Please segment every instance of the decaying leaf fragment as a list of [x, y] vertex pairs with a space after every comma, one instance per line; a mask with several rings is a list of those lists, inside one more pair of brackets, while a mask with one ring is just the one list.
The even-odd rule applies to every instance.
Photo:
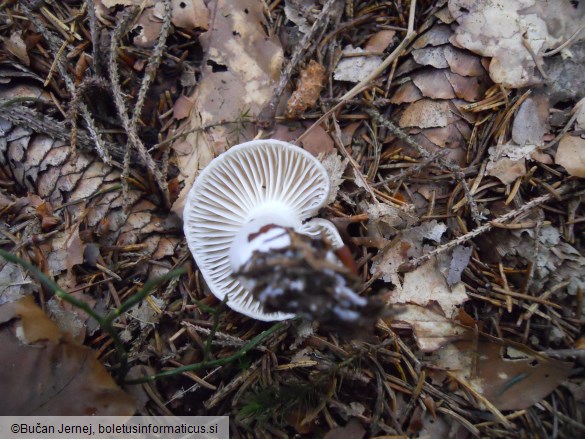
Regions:
[[3, 394], [0, 400], [0, 415], [64, 415], [71, 416], [104, 415], [131, 416], [135, 410], [134, 400], [119, 388], [108, 374], [91, 349], [71, 342], [62, 336], [57, 327], [34, 303], [33, 298], [29, 296], [18, 301], [0, 306], [0, 343], [2, 347], [2, 354], [0, 358], [0, 382], [13, 384], [3, 388]]
[[0, 269], [0, 305], [18, 300], [22, 297], [30, 294], [37, 289], [31, 278], [16, 264], [3, 261], [3, 265]]
[[492, 57], [489, 68], [490, 77], [495, 82], [508, 87], [523, 87], [541, 82], [542, 78], [536, 68], [535, 62], [527, 46], [538, 56], [545, 50], [559, 44], [569, 38], [580, 25], [570, 2], [566, 0], [551, 2], [543, 0], [486, 0], [481, 2], [470, 0], [449, 0], [449, 10], [458, 23], [454, 40], [456, 44], [483, 56]]
[[413, 271], [405, 274], [403, 283], [401, 287], [397, 287], [390, 295], [389, 302], [393, 304], [405, 304], [410, 303], [425, 306], [432, 302], [436, 302], [445, 316], [450, 319], [456, 316], [460, 305], [468, 299], [463, 283], [459, 282], [450, 288], [445, 278], [438, 269], [436, 259], [433, 258]]
[[402, 285], [399, 275], [399, 267], [410, 260], [412, 258], [421, 256], [423, 251], [423, 239], [439, 242], [442, 235], [447, 229], [445, 224], [433, 220], [402, 231], [397, 243], [390, 248], [384, 255], [373, 263], [371, 269], [371, 273], [375, 274], [380, 270], [382, 279], [387, 282], [391, 282], [398, 287]]
[[313, 60], [311, 60], [305, 69], [301, 70], [299, 82], [296, 89], [288, 101], [287, 106], [286, 116], [290, 118], [294, 118], [308, 109], [314, 107], [319, 97], [325, 81], [325, 68], [320, 64]]
[[433, 352], [442, 347], [454, 341], [468, 338], [470, 334], [470, 330], [452, 319], [445, 317], [440, 310], [433, 306], [423, 306], [412, 304], [394, 305], [392, 310], [396, 311], [396, 317], [387, 320], [393, 328], [398, 329], [406, 327], [412, 330], [415, 341], [422, 352]]
[[488, 174], [496, 177], [501, 180], [505, 185], [514, 182], [517, 178], [526, 175], [526, 165], [525, 161], [536, 148], [534, 145], [519, 146], [513, 143], [506, 143], [506, 144], [490, 147], [488, 151], [490, 156], [486, 169]]
[[[372, 73], [382, 62], [382, 58], [378, 56], [352, 56], [341, 59], [334, 70], [334, 79], [340, 81], [358, 82], [362, 80]], [[365, 49], [357, 48], [350, 45], [344, 48], [343, 53], [347, 55], [354, 55], [364, 53]]]

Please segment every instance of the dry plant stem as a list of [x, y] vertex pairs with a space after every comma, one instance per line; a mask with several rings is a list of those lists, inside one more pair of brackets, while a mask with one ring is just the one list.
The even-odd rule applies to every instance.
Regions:
[[447, 373], [449, 377], [456, 381], [465, 388], [468, 392], [472, 394], [474, 398], [480, 402], [498, 419], [500, 423], [508, 429], [513, 428], [513, 424], [486, 398], [481, 394], [470, 384], [453, 373], [449, 371]]
[[[146, 96], [149, 88], [156, 75], [162, 56], [171, 27], [172, 10], [170, 0], [164, 0], [165, 13], [159, 37], [148, 62], [138, 95], [137, 100], [130, 124], [130, 130], [136, 133], [136, 126], [142, 112]], [[124, 157], [122, 177], [123, 189], [123, 198], [127, 206], [128, 194], [128, 178], [130, 173], [131, 153], [130, 145], [127, 145]], [[161, 173], [161, 180], [166, 183], [166, 171]]]
[[585, 25], [583, 25], [573, 33], [573, 35], [558, 47], [550, 51], [543, 54], [543, 57], [548, 57], [556, 54], [562, 50], [570, 45], [579, 35], [585, 28]]
[[340, 127], [336, 120], [334, 120], [335, 134], [335, 143], [337, 148], [341, 153], [349, 162], [353, 169], [356, 177], [361, 180], [363, 185], [368, 192], [372, 198], [373, 202], [377, 205], [379, 205], [378, 201], [375, 194], [371, 188], [366, 178], [362, 173], [358, 164], [352, 156], [348, 153], [343, 144]]
[[[477, 205], [472, 195], [468, 184], [465, 178], [465, 174], [459, 166], [446, 160], [441, 157], [437, 157], [437, 163], [444, 168], [451, 172], [461, 185], [463, 189], [474, 220], [477, 225], [481, 224], [482, 217], [479, 212]], [[381, 115], [377, 110], [369, 108], [369, 109], [364, 110], [378, 122], [402, 140], [409, 144], [412, 147], [425, 159], [432, 157], [432, 154], [420, 145], [409, 135], [396, 125]]]
[[166, 46], [166, 41], [171, 29], [171, 19], [172, 15], [171, 0], [164, 0], [163, 2], [165, 9], [163, 24], [160, 31], [159, 38], [148, 61], [137, 99], [134, 112], [131, 121], [131, 126], [135, 131], [137, 122], [142, 112], [147, 92], [151, 84], [155, 77], [162, 58], [163, 52]]
[[[61, 121], [56, 120], [33, 109], [23, 106], [10, 105], [10, 101], [4, 101], [0, 100], [0, 117], [4, 118], [13, 123], [24, 125], [36, 132], [41, 134], [45, 134], [56, 140], [68, 143], [70, 140], [70, 133]], [[84, 132], [77, 133], [77, 143], [79, 147], [85, 150], [94, 150], [95, 144]], [[115, 149], [112, 145], [110, 149]]]
[[114, 99], [118, 114], [122, 122], [131, 145], [136, 149], [141, 160], [146, 167], [149, 173], [155, 180], [161, 192], [166, 207], [170, 207], [170, 198], [167, 184], [152, 158], [148, 153], [132, 124], [128, 114], [122, 91], [116, 62], [118, 47], [118, 42], [124, 32], [125, 28], [134, 16], [136, 9], [131, 8], [116, 25], [111, 40], [108, 66], [113, 89]]
[[[89, 110], [85, 104], [80, 103], [79, 107], [82, 116], [86, 124], [90, 137], [93, 141], [96, 150], [101, 159], [107, 164], [111, 164], [111, 158], [107, 149], [99, 134]], [[27, 4], [31, 4], [31, 1], [21, 2], [21, 7], [29, 20], [33, 23], [37, 30], [46, 40], [54, 56], [56, 57], [60, 49], [62, 42], [59, 38], [53, 35], [31, 10]], [[76, 92], [75, 84], [69, 75], [64, 61], [60, 57], [57, 67], [69, 93], [74, 96]]]
[[[316, 121], [308, 128], [305, 131], [305, 132], [294, 141], [292, 143], [298, 145], [314, 128], [318, 126], [326, 119], [332, 114], [344, 106], [348, 101], [346, 100], [340, 100], [335, 106], [330, 109], [325, 113]], [[370, 87], [366, 86], [359, 90], [360, 92]]]
[[[388, 177], [380, 181], [370, 184], [370, 188], [375, 188], [386, 185], [390, 183], [402, 180], [407, 177], [418, 173], [422, 171], [425, 167], [429, 165], [439, 157], [446, 154], [443, 152], [438, 152], [431, 155], [420, 162], [403, 170], [397, 174]], [[360, 188], [349, 194], [350, 197], [360, 193], [364, 191], [364, 188]]]
[[[426, 254], [414, 259], [400, 267], [401, 271], [408, 271], [414, 269], [434, 257], [468, 241], [478, 236], [491, 230], [495, 225], [507, 222], [543, 204], [556, 199], [552, 194], [546, 194], [528, 202], [519, 208], [503, 215], [451, 241], [444, 245], [440, 246]], [[569, 187], [566, 186], [558, 190], [559, 193], [563, 194], [569, 191]]]
[[85, 78], [78, 86], [70, 102], [70, 106], [68, 116], [71, 126], [71, 147], [75, 150], [77, 145], [78, 131], [77, 121], [78, 113], [83, 97], [83, 95], [89, 88], [94, 87], [99, 88], [109, 93], [110, 91], [110, 86], [104, 78], [92, 76]]
[[293, 71], [305, 56], [310, 56], [315, 47], [314, 41], [319, 30], [327, 26], [331, 15], [331, 10], [336, 2], [336, 0], [328, 0], [317, 17], [310, 30], [303, 38], [297, 47], [290, 60], [282, 73], [278, 84], [269, 103], [263, 108], [258, 117], [257, 125], [262, 129], [267, 131], [274, 123], [277, 107], [281, 96], [292, 75]]
[[99, 45], [99, 26], [95, 11], [95, 5], [94, 0], [86, 0], [90, 31], [92, 42], [92, 47], [93, 67], [95, 75], [99, 77], [103, 76], [101, 60], [101, 55]]
[[555, 138], [544, 146], [543, 149], [546, 149], [557, 144], [573, 125], [579, 116], [579, 112], [575, 110], [573, 114], [567, 123]]
[[144, 377], [140, 379], [130, 380], [126, 381], [126, 384], [140, 384], [157, 380], [161, 378], [178, 375], [184, 372], [202, 370], [212, 367], [226, 365], [242, 357], [248, 352], [253, 349], [263, 341], [273, 334], [287, 327], [289, 325], [285, 322], [281, 322], [274, 325], [270, 328], [262, 332], [251, 340], [248, 343], [235, 353], [229, 356], [219, 359], [210, 361], [191, 364]]

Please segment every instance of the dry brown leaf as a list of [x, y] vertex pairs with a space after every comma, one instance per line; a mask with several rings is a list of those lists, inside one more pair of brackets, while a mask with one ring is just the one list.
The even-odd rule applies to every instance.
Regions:
[[347, 125], [341, 130], [341, 134], [340, 138], [343, 145], [346, 146], [350, 146], [352, 143], [355, 134], [357, 129], [358, 129], [361, 124], [361, 122], [354, 122]]
[[509, 143], [489, 148], [490, 157], [486, 169], [488, 174], [496, 177], [501, 180], [504, 184], [509, 184], [513, 182], [519, 177], [526, 175], [526, 166], [525, 159], [530, 157], [531, 153], [535, 150], [536, 145], [528, 145], [520, 146], [513, 143]]
[[538, 95], [533, 97], [528, 97], [520, 106], [515, 116], [512, 128], [512, 138], [515, 143], [519, 145], [534, 145], [538, 147], [542, 147], [545, 133], [548, 131], [547, 122], [549, 114], [549, 106], [548, 99], [542, 95]]
[[[244, 130], [234, 129], [236, 123], [242, 119], [242, 114], [247, 114], [251, 118], [256, 117], [272, 97], [283, 61], [283, 51], [277, 36], [266, 37], [264, 29], [266, 22], [262, 3], [252, 0], [216, 0], [208, 5], [210, 9], [217, 8], [214, 17], [215, 21], [211, 23], [209, 31], [201, 35], [200, 39], [204, 52], [210, 55], [201, 81], [192, 98], [195, 103], [186, 129], [193, 131], [186, 138], [172, 145], [176, 153], [179, 172], [178, 181], [183, 187], [172, 209], [181, 218], [186, 196], [192, 185], [199, 171], [215, 157], [230, 146], [253, 138], [254, 134], [248, 125]], [[203, 131], [201, 127], [209, 127]]]
[[[132, 34], [135, 36], [132, 40], [133, 44], [142, 48], [152, 48], [156, 43], [159, 37], [163, 22], [157, 15], [154, 7], [144, 9], [132, 29]], [[164, 11], [164, 7], [162, 3], [158, 3], [162, 8]]]
[[173, 118], [177, 120], [181, 120], [187, 118], [190, 114], [193, 107], [194, 103], [191, 99], [185, 96], [180, 96], [175, 102], [173, 108]]
[[275, 125], [275, 130], [271, 137], [274, 139], [289, 142], [295, 141], [299, 137], [305, 132], [305, 125], [295, 122], [288, 121], [285, 123], [281, 123], [277, 122]]
[[27, 66], [31, 65], [30, 64], [30, 59], [27, 52], [26, 45], [22, 38], [22, 31], [14, 31], [8, 40], [4, 40], [4, 47], [11, 53], [15, 56]]
[[369, 38], [364, 47], [366, 51], [375, 52], [383, 52], [390, 44], [393, 40], [396, 33], [396, 31], [392, 30], [382, 30], [377, 32]]
[[316, 126], [304, 137], [300, 143], [302, 147], [316, 157], [320, 154], [328, 154], [335, 151], [334, 142], [330, 135], [320, 126]]
[[487, 170], [488, 175], [496, 176], [503, 184], [511, 184], [518, 178], [526, 175], [526, 167], [525, 160], [514, 160], [504, 157], [495, 162], [488, 165]]
[[65, 270], [70, 271], [76, 265], [84, 263], [83, 257], [84, 245], [79, 236], [79, 230], [78, 226], [73, 226], [70, 230], [58, 233], [51, 242], [52, 249], [47, 258], [48, 266], [54, 276]]
[[412, 50], [412, 55], [416, 63], [425, 66], [431, 66], [437, 69], [444, 69], [450, 66], [449, 65], [444, 53], [444, 46], [434, 47], [432, 46], [419, 49]]
[[412, 81], [421, 92], [424, 97], [434, 99], [452, 99], [456, 97], [452, 86], [446, 76], [446, 70], [430, 69], [419, 72], [415, 72], [412, 76]]
[[[11, 382], [12, 386], [5, 386], [0, 403], [0, 415], [65, 415], [70, 416], [107, 415], [131, 416], [136, 408], [132, 398], [120, 389], [106, 371], [103, 365], [96, 360], [94, 352], [89, 348], [75, 344], [61, 337], [59, 329], [34, 303], [33, 297], [27, 297], [17, 302], [0, 306], [0, 343], [2, 347], [2, 354], [0, 358], [0, 382]], [[15, 333], [21, 333], [25, 342], [20, 341], [14, 334], [16, 325], [22, 327]]]
[[172, 12], [172, 16], [171, 20], [172, 24], [180, 28], [191, 30], [200, 29], [207, 30], [209, 23], [209, 12], [203, 0], [171, 0]]
[[337, 427], [332, 429], [324, 435], [323, 439], [362, 439], [366, 435], [366, 431], [359, 420], [356, 418], [351, 418], [344, 427]]
[[458, 119], [451, 110], [449, 101], [437, 101], [430, 99], [422, 99], [413, 103], [406, 108], [399, 121], [399, 127], [407, 127], [430, 128], [437, 127], [444, 127]]
[[[16, 318], [20, 319], [20, 324], [22, 331], [18, 336], [24, 343], [31, 344], [43, 341], [58, 342], [61, 336], [58, 328], [55, 323], [48, 319], [41, 309], [37, 307], [32, 296], [26, 296], [20, 300], [0, 306], [0, 324], [3, 324], [11, 320]], [[7, 328], [3, 327], [1, 332], [5, 333]]]
[[375, 260], [371, 268], [371, 273], [380, 275], [384, 281], [393, 283], [397, 288], [401, 288], [402, 284], [399, 274], [399, 267], [410, 260], [412, 258], [421, 256], [423, 251], [423, 240], [430, 240], [439, 242], [443, 234], [447, 229], [445, 224], [433, 220], [424, 223], [419, 226], [409, 228], [403, 231], [397, 243], [387, 250], [381, 258]]
[[[572, 370], [572, 364], [543, 357], [525, 348], [520, 351], [511, 346], [507, 346], [487, 341], [479, 340], [476, 352], [473, 347], [473, 343], [469, 341], [458, 341], [446, 346], [435, 352], [437, 358], [434, 365], [447, 369], [463, 380], [467, 382], [500, 410], [520, 410], [525, 409], [542, 400], [569, 376]], [[478, 358], [475, 370], [471, 370], [473, 357]]]
[[554, 162], [564, 167], [570, 175], [582, 178], [585, 178], [585, 139], [579, 137], [568, 135], [566, 135], [560, 140]]
[[313, 108], [319, 98], [321, 91], [324, 86], [325, 76], [326, 70], [322, 65], [313, 60], [311, 60], [305, 69], [301, 71], [299, 80], [296, 89], [288, 101], [287, 106], [286, 116], [290, 118], [294, 118], [308, 109]]

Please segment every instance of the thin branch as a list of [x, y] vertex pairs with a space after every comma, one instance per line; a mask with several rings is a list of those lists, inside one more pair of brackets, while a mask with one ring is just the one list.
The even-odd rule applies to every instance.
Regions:
[[[465, 174], [459, 166], [441, 157], [437, 157], [437, 163], [441, 166], [450, 171], [462, 186], [474, 220], [477, 225], [481, 224], [482, 216], [479, 211], [468, 184], [465, 178]], [[424, 158], [428, 158], [432, 156], [432, 154], [416, 142], [411, 136], [406, 133], [399, 127], [384, 117], [375, 109], [368, 108], [365, 111], [375, 119], [380, 124], [386, 128], [402, 140], [409, 144], [412, 147]]]
[[327, 27], [331, 10], [336, 2], [336, 0], [328, 0], [315, 20], [311, 28], [298, 45], [290, 60], [282, 73], [278, 84], [274, 91], [270, 102], [263, 108], [258, 117], [257, 124], [261, 129], [265, 130], [271, 127], [274, 123], [274, 119], [279, 101], [282, 94], [291, 77], [294, 70], [305, 56], [310, 56], [315, 49], [316, 45], [314, 42], [317, 34], [320, 29]]
[[[414, 269], [432, 258], [472, 239], [491, 230], [499, 224], [503, 224], [531, 210], [548, 202], [557, 199], [549, 193], [536, 198], [528, 202], [519, 208], [505, 214], [445, 244], [425, 254], [406, 263], [399, 267], [399, 271], [410, 271]], [[564, 194], [570, 190], [572, 185], [568, 185], [557, 190], [559, 193]]]
[[109, 62], [108, 64], [116, 108], [125, 130], [131, 145], [137, 150], [140, 159], [156, 182], [162, 194], [166, 206], [170, 208], [170, 198], [168, 190], [168, 186], [152, 157], [148, 153], [144, 145], [135, 130], [132, 126], [124, 100], [117, 65], [118, 42], [121, 38], [127, 25], [132, 19], [137, 9], [130, 7], [128, 11], [117, 24], [112, 35], [110, 46]]

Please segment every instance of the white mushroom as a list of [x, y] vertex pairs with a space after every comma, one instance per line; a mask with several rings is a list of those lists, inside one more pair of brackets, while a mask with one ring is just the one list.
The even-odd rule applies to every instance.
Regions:
[[[291, 319], [293, 314], [264, 312], [262, 304], [231, 274], [248, 261], [255, 251], [264, 252], [285, 247], [290, 244], [286, 234], [278, 233], [284, 227], [291, 228], [299, 233], [313, 236], [325, 236], [336, 249], [342, 247], [343, 243], [334, 225], [322, 218], [304, 222], [315, 215], [326, 203], [330, 189], [329, 178], [325, 169], [311, 154], [296, 146], [276, 140], [257, 140], [235, 146], [212, 161], [201, 173], [188, 194], [184, 211], [184, 230], [190, 250], [212, 293], [221, 300], [228, 296], [228, 306], [243, 314], [264, 321]], [[269, 225], [279, 226], [270, 229]]]

